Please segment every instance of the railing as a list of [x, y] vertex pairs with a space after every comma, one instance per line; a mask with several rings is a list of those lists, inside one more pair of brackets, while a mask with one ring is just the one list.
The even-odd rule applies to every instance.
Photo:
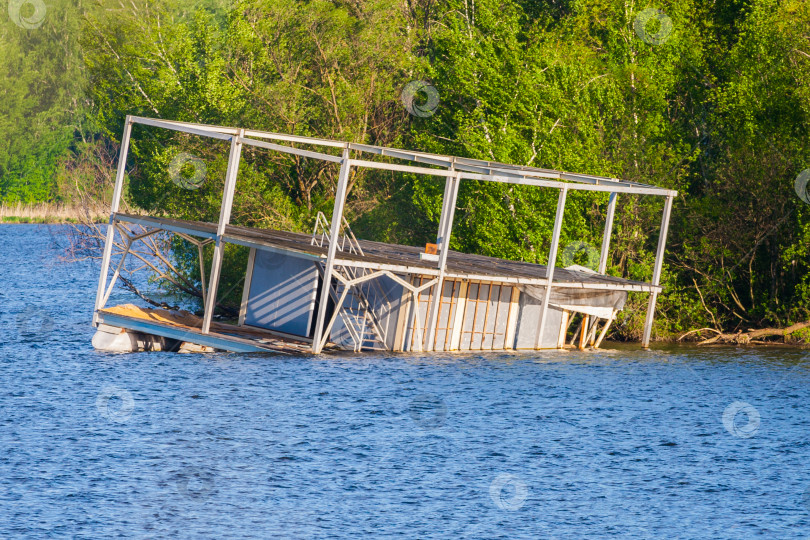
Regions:
[[[391, 302], [377, 279], [371, 279], [352, 286], [347, 295], [348, 306], [337, 306], [342, 320], [355, 344], [354, 351], [360, 351], [363, 347], [374, 348], [375, 342], [388, 350], [386, 330], [378, 319], [376, 311], [381, 308], [387, 312], [391, 313]], [[338, 234], [337, 250], [364, 256], [363, 250], [345, 218], [342, 218], [343, 235]], [[310, 244], [325, 248], [331, 241], [329, 221], [322, 212], [318, 212]], [[347, 281], [353, 281], [374, 273], [371, 269], [340, 266], [335, 269]], [[346, 284], [339, 282], [336, 289], [330, 288], [330, 292], [337, 303]], [[371, 338], [367, 337], [367, 330], [371, 330]]]
[[[365, 313], [364, 326], [366, 321], [370, 324], [371, 329], [382, 346], [387, 350], [387, 332], [378, 317], [378, 311], [391, 312], [391, 303], [377, 279], [370, 279], [352, 287], [348, 297], [356, 299], [361, 310]], [[366, 268], [346, 267], [341, 267], [340, 271], [344, 277], [350, 280], [361, 278], [374, 272]]]
[[[342, 228], [344, 231], [343, 237], [338, 232], [338, 239], [337, 250], [362, 255], [364, 254], [360, 245], [345, 218], [346, 217], [342, 217]], [[325, 247], [331, 242], [330, 233], [330, 223], [323, 213], [319, 211], [316, 217], [316, 221], [312, 237], [311, 244], [320, 247]], [[345, 248], [348, 244], [348, 250]]]

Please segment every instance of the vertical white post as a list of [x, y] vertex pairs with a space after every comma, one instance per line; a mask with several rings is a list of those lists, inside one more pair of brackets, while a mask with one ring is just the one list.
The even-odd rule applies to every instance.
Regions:
[[536, 340], [536, 349], [539, 349], [541, 344], [546, 322], [548, 305], [550, 297], [557, 255], [560, 234], [561, 230], [568, 187], [564, 186], [560, 191], [556, 213], [551, 246], [547, 265], [545, 293], [541, 309], [540, 321], [538, 327], [538, 332]]
[[[323, 275], [323, 282], [315, 328], [313, 333], [312, 352], [317, 355], [322, 349], [321, 344], [327, 305], [330, 297], [331, 281], [333, 270], [338, 238], [342, 221], [343, 213], [350, 170], [350, 151], [347, 146], [343, 152], [331, 223], [329, 243], [325, 268]], [[334, 309], [342, 309], [337, 304]]]
[[[444, 192], [442, 200], [442, 210], [438, 230], [437, 244], [442, 244], [443, 240], [441, 235], [444, 230], [447, 215], [446, 208], [451, 194], [454, 181], [454, 177], [448, 176], [446, 179]], [[451, 171], [455, 170], [454, 163], [450, 168]]]
[[411, 329], [408, 342], [407, 352], [423, 352], [424, 331], [421, 327], [420, 321], [419, 298], [420, 292], [412, 291], [412, 301], [410, 304], [409, 323], [408, 327]]
[[231, 138], [231, 145], [222, 198], [219, 220], [217, 224], [217, 232], [207, 294], [205, 301], [205, 309], [202, 327], [202, 334], [209, 333], [216, 304], [217, 293], [225, 247], [223, 239], [225, 228], [229, 223], [238, 173], [238, 169], [241, 155], [242, 144], [241, 140], [244, 135], [244, 130], [240, 129], [238, 135]]
[[101, 269], [93, 317], [93, 325], [97, 327], [98, 317], [97, 312], [104, 307], [104, 296], [114, 240], [114, 236], [115, 232], [114, 228], [115, 216], [119, 209], [125, 175], [126, 164], [132, 127], [132, 123], [131, 116], [127, 115], [122, 138], [113, 196], [111, 203], [111, 210], [102, 258]]
[[614, 192], [610, 194], [607, 211], [606, 221], [600, 255], [600, 259], [598, 269], [598, 274], [605, 274], [608, 257], [610, 241], [612, 230], [617, 197], [617, 193]]
[[[656, 288], [659, 284], [667, 236], [670, 217], [674, 195], [669, 195], [666, 201], [662, 219], [661, 229], [656, 256], [652, 285]], [[642, 344], [642, 348], [648, 348], [650, 340], [655, 308], [658, 292], [654, 290], [651, 294], [645, 319], [645, 323]]]
[[447, 177], [450, 182], [449, 190], [446, 186], [442, 215], [440, 222], [442, 226], [439, 231], [439, 261], [438, 265], [439, 275], [436, 284], [433, 289], [430, 314], [428, 320], [425, 338], [425, 351], [435, 351], [435, 330], [439, 313], [440, 300], [443, 290], [443, 284], [447, 258], [449, 250], [449, 241], [451, 234], [459, 187], [461, 179], [459, 174], [453, 177]]
[[204, 263], [204, 244], [196, 240], [196, 244], [198, 253], [198, 259], [200, 271], [200, 280], [202, 299], [204, 306], [206, 302], [205, 268]]
[[256, 253], [257, 252], [256, 248], [250, 248], [246, 271], [245, 280], [243, 286], [243, 293], [238, 321], [238, 326], [243, 326], [245, 322], [252, 280], [252, 275], [254, 270]]

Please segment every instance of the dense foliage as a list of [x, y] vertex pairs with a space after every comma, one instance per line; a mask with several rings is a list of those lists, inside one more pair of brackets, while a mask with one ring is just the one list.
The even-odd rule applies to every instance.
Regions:
[[[625, 0], [246, 0], [202, 4], [136, 1], [112, 6], [72, 2], [51, 6], [42, 25], [32, 29], [9, 20], [0, 27], [0, 127], [0, 197], [5, 201], [66, 199], [65, 178], [81, 184], [82, 174], [69, 174], [92, 156], [113, 154], [127, 114], [242, 126], [618, 177], [678, 189], [655, 334], [662, 338], [704, 326], [726, 330], [810, 319], [810, 209], [793, 188], [796, 177], [810, 166], [810, 7], [805, 0], [661, 1], [654, 5]], [[227, 146], [138, 126], [133, 136], [127, 197], [131, 204], [180, 218], [213, 219], [218, 214]], [[458, 250], [546, 263], [557, 192], [469, 181], [461, 189], [452, 246]], [[242, 224], [308, 230], [318, 210], [330, 211], [337, 173], [336, 166], [251, 149], [244, 151], [233, 221]], [[419, 245], [435, 236], [443, 184], [436, 180], [364, 171], [351, 178], [348, 216], [362, 237]], [[662, 200], [620, 195], [608, 271], [645, 282], [651, 278]], [[607, 197], [573, 192], [566, 208], [560, 264], [593, 262], [586, 245], [600, 246]], [[437, 89], [438, 104], [422, 91], [416, 115], [407, 113], [400, 98], [411, 81], [427, 81]], [[179, 156], [192, 156], [205, 166], [199, 189], [185, 189], [177, 174], [188, 180], [203, 170], [190, 165], [172, 172]], [[641, 323], [630, 309], [617, 328], [617, 337], [638, 338]], [[237, 293], [243, 254], [233, 252], [225, 279]], [[194, 277], [193, 253], [177, 247], [178, 263]]]

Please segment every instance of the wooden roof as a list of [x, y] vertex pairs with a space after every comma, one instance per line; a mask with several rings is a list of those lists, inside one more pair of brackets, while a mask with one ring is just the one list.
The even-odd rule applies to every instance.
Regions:
[[[458, 252], [450, 250], [447, 258], [446, 277], [452, 278], [541, 285], [545, 283], [546, 266], [542, 265]], [[337, 253], [335, 264], [370, 268], [395, 272], [429, 275], [438, 275], [437, 262], [419, 258], [424, 248], [359, 240], [364, 255], [341, 251]], [[326, 259], [327, 248], [314, 245], [310, 234], [226, 225], [223, 238], [227, 242], [262, 249], [275, 249], [317, 259]], [[649, 292], [662, 289], [647, 283], [571, 269], [555, 268], [553, 282], [555, 287], [566, 287]], [[140, 216], [118, 213], [115, 220], [206, 238], [216, 238], [217, 225], [207, 222], [178, 220], [148, 216]]]

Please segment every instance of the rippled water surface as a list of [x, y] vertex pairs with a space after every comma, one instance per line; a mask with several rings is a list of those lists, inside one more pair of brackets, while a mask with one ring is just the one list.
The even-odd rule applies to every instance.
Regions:
[[[92, 350], [90, 320], [98, 273], [93, 263], [60, 264], [52, 242], [63, 234], [60, 227], [5, 225], [0, 233], [0, 537], [364, 538], [369, 537], [434, 538], [804, 538], [810, 536], [810, 363], [807, 352], [775, 349], [619, 348], [592, 353], [562, 352], [487, 355], [296, 357], [228, 354], [182, 355], [167, 353], [105, 354]], [[118, 291], [111, 302], [132, 300]]]

